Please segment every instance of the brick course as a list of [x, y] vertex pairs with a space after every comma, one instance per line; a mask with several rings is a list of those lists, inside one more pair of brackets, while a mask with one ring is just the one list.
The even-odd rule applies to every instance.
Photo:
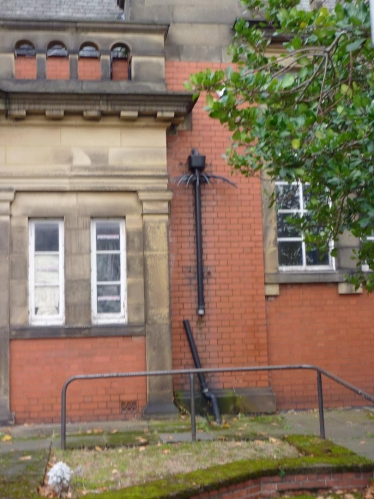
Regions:
[[46, 62], [46, 73], [47, 79], [52, 79], [65, 80], [69, 79], [70, 75], [69, 58], [67, 57], [47, 57]]
[[15, 79], [36, 79], [37, 70], [36, 65], [36, 57], [27, 57], [19, 56], [14, 61], [15, 65], [14, 70], [15, 68]]
[[101, 74], [100, 59], [90, 58], [79, 58], [78, 63], [78, 80], [101, 80]]
[[[194, 108], [192, 131], [180, 132], [175, 136], [168, 136], [168, 161], [170, 177], [176, 177], [187, 171], [186, 162], [192, 148], [198, 148], [199, 152], [207, 156], [207, 172], [227, 177], [237, 183], [237, 189], [222, 183], [202, 186], [202, 209], [204, 276], [206, 313], [202, 319], [196, 315], [197, 297], [195, 237], [194, 200], [193, 187], [170, 185], [174, 192], [171, 209], [170, 247], [171, 269], [171, 299], [173, 346], [173, 368], [193, 368], [193, 363], [181, 320], [189, 318], [203, 367], [254, 365], [267, 365], [267, 350], [265, 302], [263, 287], [262, 225], [260, 216], [249, 217], [247, 213], [261, 213], [260, 185], [258, 178], [247, 179], [239, 175], [230, 176], [230, 170], [222, 157], [229, 143], [229, 135], [218, 122], [210, 119], [204, 110], [205, 100], [203, 95]], [[208, 66], [218, 69], [225, 66], [220, 64], [171, 62], [166, 62], [166, 77], [169, 90], [183, 90], [183, 84], [192, 72], [203, 70]], [[268, 386], [268, 374], [241, 374], [210, 375], [210, 386], [217, 388]]]
[[373, 472], [364, 472], [350, 473], [334, 473], [308, 474], [302, 475], [302, 479], [299, 475], [288, 474], [283, 479], [280, 477], [265, 477], [247, 480], [234, 485], [221, 487], [216, 490], [210, 491], [205, 491], [191, 497], [191, 499], [257, 499], [269, 497], [278, 497], [280, 493], [284, 493], [287, 491], [324, 491], [332, 489], [333, 493], [339, 490], [365, 489], [370, 483], [373, 476]]
[[[41, 423], [61, 421], [61, 390], [67, 378], [79, 374], [92, 374], [112, 372], [141, 371], [145, 370], [145, 338], [116, 337], [114, 338], [102, 338], [14, 340], [10, 344], [11, 364], [10, 368], [11, 390], [11, 409], [16, 415], [16, 423], [21, 424], [26, 422]], [[67, 421], [108, 420], [124, 419], [120, 402], [137, 401], [139, 415], [146, 402], [146, 378], [134, 378], [132, 379], [115, 379], [88, 381], [74, 381], [67, 390]]]

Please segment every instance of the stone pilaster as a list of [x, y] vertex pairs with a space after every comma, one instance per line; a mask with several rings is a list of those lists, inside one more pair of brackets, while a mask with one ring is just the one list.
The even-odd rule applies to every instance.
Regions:
[[[145, 297], [146, 345], [146, 363], [148, 371], [172, 370], [171, 326], [170, 315], [169, 251], [168, 244], [169, 205], [173, 193], [162, 191], [160, 192], [139, 192], [139, 198], [143, 205], [143, 226]], [[169, 417], [178, 412], [173, 404], [172, 381], [172, 376], [147, 377], [147, 398], [148, 402], [144, 410], [144, 417]]]
[[14, 418], [10, 411], [9, 370], [10, 361], [9, 352], [9, 308], [10, 302], [9, 298], [10, 294], [10, 218], [11, 210], [10, 205], [14, 198], [14, 191], [0, 191], [0, 280], [1, 284], [0, 301], [0, 425], [14, 424]]

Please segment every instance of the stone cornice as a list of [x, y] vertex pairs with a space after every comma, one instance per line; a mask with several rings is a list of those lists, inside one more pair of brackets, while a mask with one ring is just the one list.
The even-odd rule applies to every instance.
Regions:
[[65, 19], [60, 21], [55, 19], [51, 20], [25, 19], [21, 20], [17, 19], [0, 19], [0, 29], [4, 30], [41, 31], [66, 31], [70, 30], [81, 31], [88, 31], [92, 32], [97, 31], [101, 32], [136, 33], [161, 34], [166, 39], [169, 28], [169, 24], [141, 23], [124, 22], [119, 20], [107, 22], [99, 21], [80, 21]]
[[101, 115], [111, 115], [123, 118], [131, 114], [135, 120], [137, 116], [153, 116], [159, 119], [167, 117], [170, 122], [178, 124], [178, 121], [192, 111], [195, 103], [192, 98], [192, 94], [185, 92], [167, 92], [163, 83], [146, 84], [133, 81], [125, 82], [53, 81], [54, 80], [34, 81], [26, 80], [22, 81], [2, 80], [0, 84], [0, 113], [7, 114], [10, 118], [23, 119], [28, 115], [45, 114], [52, 119], [62, 119], [65, 114], [81, 114], [89, 118], [94, 111], [98, 120]]

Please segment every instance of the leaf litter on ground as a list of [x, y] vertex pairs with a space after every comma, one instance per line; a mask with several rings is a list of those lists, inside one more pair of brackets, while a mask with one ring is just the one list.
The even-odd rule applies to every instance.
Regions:
[[96, 451], [90, 450], [56, 451], [57, 459], [65, 462], [72, 469], [81, 466], [81, 473], [73, 478], [73, 485], [74, 495], [78, 497], [90, 491], [96, 491], [100, 488], [117, 489], [139, 484], [177, 474], [208, 468], [215, 465], [221, 465], [231, 462], [246, 459], [278, 459], [286, 457], [297, 457], [298, 453], [295, 448], [283, 441], [272, 438], [271, 440], [241, 441], [221, 441], [152, 445], [131, 448], [109, 449], [101, 448]]

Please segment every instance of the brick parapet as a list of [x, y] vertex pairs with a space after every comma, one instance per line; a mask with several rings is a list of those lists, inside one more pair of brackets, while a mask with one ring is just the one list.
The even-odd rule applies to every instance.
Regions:
[[247, 480], [233, 485], [220, 487], [215, 490], [205, 491], [195, 495], [191, 496], [191, 499], [254, 499], [277, 497], [280, 493], [300, 491], [323, 491], [332, 490], [333, 493], [339, 490], [365, 489], [370, 483], [373, 477], [373, 472], [341, 473], [323, 473], [317, 474], [313, 473], [300, 475], [294, 474], [288, 474], [283, 478], [279, 476], [275, 477], [264, 477]]

